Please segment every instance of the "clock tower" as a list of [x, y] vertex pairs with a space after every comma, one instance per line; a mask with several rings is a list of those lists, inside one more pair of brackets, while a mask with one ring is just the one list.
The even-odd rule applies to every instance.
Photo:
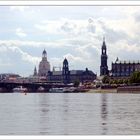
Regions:
[[108, 75], [108, 71], [107, 60], [108, 56], [107, 58], [107, 50], [105, 40], [105, 38], [103, 38], [103, 42], [101, 50], [101, 61], [100, 72], [100, 76], [104, 75]]

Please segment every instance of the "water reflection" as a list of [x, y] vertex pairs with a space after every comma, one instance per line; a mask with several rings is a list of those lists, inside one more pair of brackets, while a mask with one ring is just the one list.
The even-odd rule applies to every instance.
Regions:
[[39, 106], [38, 104], [40, 111], [39, 109], [40, 115], [38, 116], [40, 116], [39, 120], [40, 132], [41, 135], [49, 134], [53, 132], [53, 134], [62, 134], [67, 135], [68, 133], [67, 127], [66, 123], [67, 124], [69, 120], [68, 121], [69, 115], [69, 98], [67, 94], [63, 95], [64, 94], [54, 94], [54, 92], [52, 96], [52, 94], [45, 94], [39, 98]]
[[68, 135], [69, 131], [68, 132], [68, 128], [66, 124], [68, 124], [69, 120], [68, 117], [69, 119], [69, 94], [65, 94], [63, 97], [63, 103], [64, 109], [63, 107], [63, 112], [62, 117], [63, 115], [63, 120], [61, 121], [64, 121], [64, 126], [63, 133], [64, 135]]
[[39, 130], [40, 128], [40, 133], [41, 135], [45, 135], [49, 133], [48, 130], [49, 129], [48, 126], [50, 120], [49, 116], [50, 110], [50, 96], [45, 95], [47, 94], [41, 94], [43, 95], [39, 96], [39, 102], [38, 106], [39, 110], [38, 112], [40, 113], [39, 118], [39, 125], [37, 126], [40, 126]]
[[102, 135], [106, 135], [108, 130], [107, 124], [108, 116], [107, 103], [107, 95], [106, 94], [102, 94], [101, 97], [101, 123], [102, 131]]

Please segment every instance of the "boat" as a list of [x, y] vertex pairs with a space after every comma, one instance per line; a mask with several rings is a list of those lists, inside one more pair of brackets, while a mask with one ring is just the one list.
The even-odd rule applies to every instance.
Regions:
[[75, 92], [79, 92], [77, 93], [81, 92], [79, 93], [84, 92], [88, 92], [90, 90], [83, 87], [77, 87], [75, 90]]
[[66, 93], [72, 93], [76, 91], [76, 88], [74, 87], [65, 87], [64, 89], [63, 87], [63, 92]]
[[63, 88], [51, 88], [49, 91], [49, 92], [54, 93], [63, 93]]
[[45, 88], [44, 90], [44, 87], [40, 86], [38, 89], [38, 92], [44, 92]]
[[22, 93], [27, 91], [27, 89], [22, 87], [23, 86], [20, 86], [15, 88], [14, 87], [13, 92], [18, 92]]

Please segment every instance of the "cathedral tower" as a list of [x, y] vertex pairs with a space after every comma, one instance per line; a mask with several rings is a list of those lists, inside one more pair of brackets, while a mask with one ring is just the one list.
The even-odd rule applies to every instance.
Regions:
[[64, 84], [68, 84], [70, 80], [70, 74], [68, 62], [66, 58], [65, 58], [63, 62], [63, 67], [62, 71], [63, 81]]
[[107, 60], [107, 50], [105, 40], [105, 38], [103, 38], [103, 42], [101, 50], [101, 61], [100, 72], [100, 76], [104, 75], [108, 75], [108, 71]]

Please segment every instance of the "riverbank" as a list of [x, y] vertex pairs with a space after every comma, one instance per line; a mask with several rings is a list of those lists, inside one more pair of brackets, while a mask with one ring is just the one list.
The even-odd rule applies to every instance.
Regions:
[[140, 93], [140, 86], [127, 86], [123, 87], [118, 87], [117, 89], [117, 93]]
[[98, 88], [100, 89], [91, 89], [87, 92], [90, 93], [135, 93], [140, 94], [140, 86], [124, 86], [126, 87], [121, 87], [115, 88], [111, 89], [113, 88], [103, 89]]
[[115, 89], [91, 89], [87, 92], [90, 93], [117, 93], [117, 88]]

